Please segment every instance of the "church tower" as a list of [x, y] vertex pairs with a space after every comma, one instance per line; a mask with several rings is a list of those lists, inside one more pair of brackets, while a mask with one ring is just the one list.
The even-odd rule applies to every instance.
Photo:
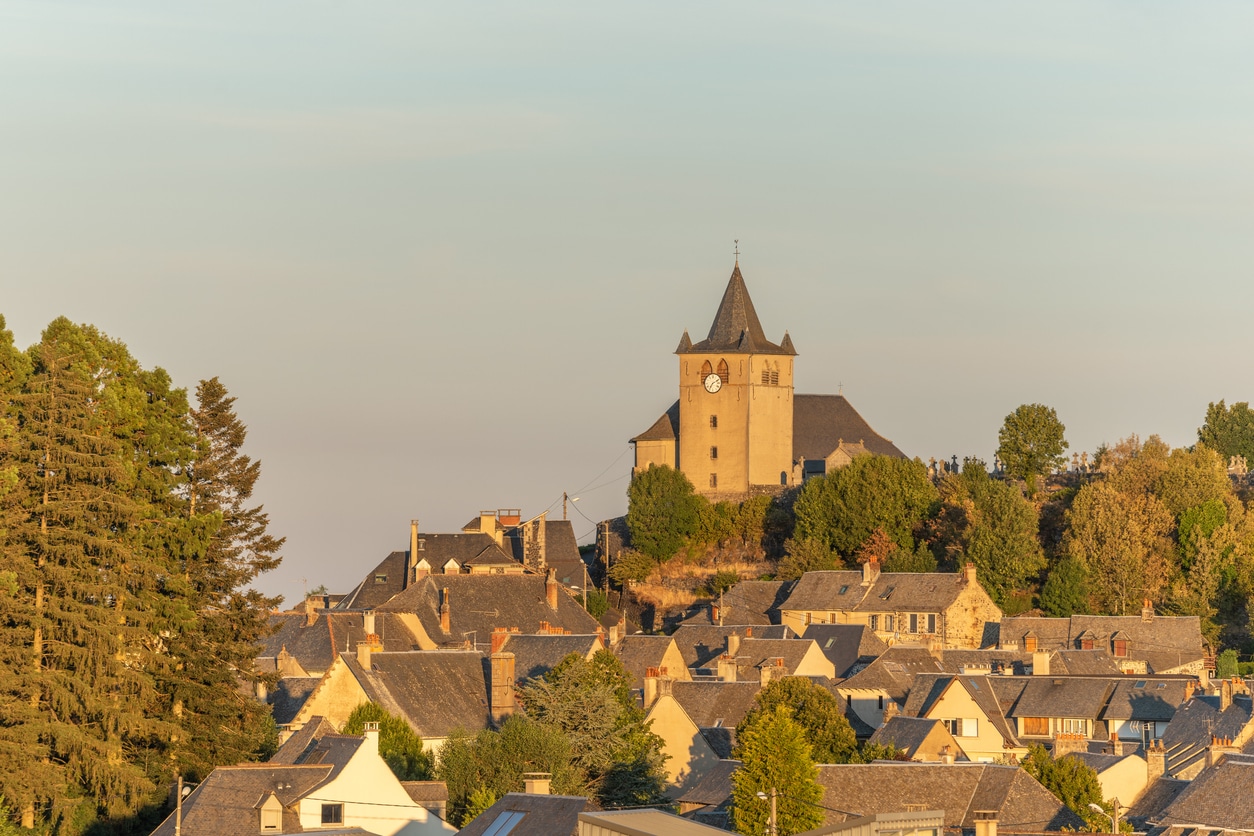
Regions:
[[698, 492], [712, 499], [737, 498], [761, 489], [791, 484], [793, 471], [794, 359], [797, 353], [787, 332], [779, 345], [768, 341], [754, 308], [737, 262], [706, 339], [694, 344], [685, 330], [676, 352], [679, 360], [678, 468], [685, 473]]

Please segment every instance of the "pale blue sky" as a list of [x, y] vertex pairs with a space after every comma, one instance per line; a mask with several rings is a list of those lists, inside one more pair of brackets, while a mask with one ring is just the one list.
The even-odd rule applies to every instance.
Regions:
[[285, 563], [260, 588], [299, 598], [302, 577], [344, 591], [391, 549], [405, 548], [411, 515], [432, 531], [454, 531], [481, 508], [519, 506], [528, 516], [588, 486], [578, 507], [593, 520], [624, 511], [628, 438], [650, 425], [675, 397], [675, 346], [683, 329], [705, 334], [732, 265], [732, 238], [741, 238], [742, 268], [769, 337], [794, 336], [800, 392], [844, 392], [872, 425], [912, 456], [990, 456], [1002, 418], [1023, 401], [1055, 405], [1077, 451], [1136, 432], [1190, 444], [1209, 400], [1251, 400], [1249, 316], [1254, 307], [1254, 6], [1234, 3], [455, 3], [0, 3], [0, 309], [24, 346], [56, 315], [94, 323], [188, 387], [216, 373], [237, 396], [276, 533], [289, 536]]

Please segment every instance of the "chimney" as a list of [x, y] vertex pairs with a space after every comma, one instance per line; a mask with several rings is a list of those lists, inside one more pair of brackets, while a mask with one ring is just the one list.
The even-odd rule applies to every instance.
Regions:
[[380, 723], [377, 721], [368, 721], [363, 724], [363, 735], [366, 748], [372, 751], [377, 755], [379, 742], [380, 730]]
[[955, 761], [955, 756], [948, 744], [947, 744], [941, 748], [939, 755], [940, 764], [952, 765]]
[[982, 811], [976, 810], [974, 813], [975, 836], [997, 836], [998, 830], [998, 820], [996, 811]]
[[1047, 651], [1035, 651], [1032, 655], [1032, 674], [1035, 676], [1046, 676], [1050, 675], [1050, 660], [1051, 654]]
[[451, 633], [451, 614], [449, 598], [449, 589], [446, 587], [442, 589], [440, 609], [439, 610], [441, 630], [445, 633]]
[[1109, 746], [1111, 754], [1121, 758], [1124, 754], [1124, 744], [1119, 738], [1116, 732], [1111, 732], [1110, 737], [1110, 742]]
[[550, 795], [550, 789], [551, 773], [524, 773], [524, 793], [531, 795]]
[[1155, 739], [1150, 744], [1146, 751], [1147, 775], [1147, 785], [1152, 784], [1159, 778], [1165, 776], [1166, 766], [1166, 753], [1161, 739]]
[[549, 568], [547, 574], [545, 588], [547, 602], [550, 609], [554, 611], [558, 610], [558, 594], [559, 586], [556, 580], [556, 572], [554, 568]]
[[740, 646], [740, 637], [737, 633], [733, 632], [727, 635], [725, 641], [725, 652], [727, 656], [734, 658], [737, 656]]
[[891, 719], [898, 716], [900, 708], [895, 699], [889, 698], [885, 702], [885, 706], [883, 710], [883, 722], [886, 723]]
[[737, 666], [734, 658], [724, 654], [717, 660], [717, 674], [720, 681], [727, 682], [733, 682], [737, 681]]
[[1143, 607], [1141, 613], [1142, 621], [1147, 623], [1153, 621], [1154, 615], [1154, 609], [1151, 601], [1148, 597], [1143, 600]]
[[313, 626], [317, 620], [319, 610], [315, 602], [317, 600], [315, 596], [306, 597], [305, 604], [305, 615], [306, 613], [305, 625], [309, 627]]
[[358, 663], [364, 670], [368, 671], [372, 670], [372, 656], [373, 648], [371, 644], [367, 639], [356, 643], [356, 654]]
[[507, 717], [513, 714], [515, 709], [515, 658], [513, 653], [502, 651], [490, 655], [489, 707], [491, 718], [494, 724], [500, 724]]
[[1073, 733], [1059, 733], [1054, 735], [1052, 756], [1056, 760], [1074, 752], [1082, 752], [1087, 751], [1087, 740], [1084, 735]]
[[772, 680], [772, 676], [775, 670], [774, 665], [766, 662], [759, 666], [760, 682], [760, 687], [764, 688], [768, 686]]
[[1185, 684], [1184, 702], [1187, 702], [1192, 699], [1198, 687], [1198, 682], [1194, 680], [1190, 680]]
[[1233, 680], [1225, 679], [1221, 681], [1219, 689], [1220, 703], [1220, 712], [1225, 711], [1231, 706], [1233, 699]]
[[510, 637], [510, 633], [505, 627], [495, 627], [491, 633], [490, 646], [490, 654], [494, 655], [500, 652]]
[[364, 632], [368, 635], [372, 635], [377, 634], [375, 620], [375, 613], [372, 609], [363, 613], [363, 622]]
[[964, 567], [964, 576], [967, 583], [972, 584], [977, 583], [977, 574], [976, 565], [972, 562], [967, 562]]
[[418, 519], [411, 519], [410, 543], [408, 565], [408, 569], [406, 573], [406, 582], [417, 579], [417, 564], [419, 560], [419, 544], [418, 531], [419, 523]]
[[659, 668], [655, 667], [647, 667], [645, 673], [642, 698], [644, 711], [648, 711], [656, 701], [658, 694], [658, 681], [661, 675]]
[[874, 559], [869, 559], [863, 565], [863, 576], [862, 585], [869, 586], [875, 583], [880, 573], [880, 567], [878, 561]]
[[667, 669], [664, 667], [659, 670], [661, 674], [657, 681], [657, 693], [658, 697], [672, 695], [672, 688], [673, 678], [667, 675]]
[[752, 626], [747, 626], [746, 629], [745, 638], [753, 638], [753, 630]]
[[1216, 765], [1225, 755], [1238, 753], [1238, 748], [1234, 746], [1232, 737], [1217, 737], [1212, 734], [1210, 746], [1208, 748], [1208, 766], [1212, 767]]

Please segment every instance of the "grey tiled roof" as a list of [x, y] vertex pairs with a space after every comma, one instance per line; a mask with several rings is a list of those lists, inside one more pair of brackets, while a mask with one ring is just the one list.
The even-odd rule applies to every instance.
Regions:
[[914, 679], [920, 673], [944, 673], [939, 659], [923, 648], [898, 645], [890, 648], [867, 667], [840, 684], [841, 690], [860, 690], [883, 691], [898, 702], [904, 702]]
[[842, 440], [851, 443], [861, 443], [870, 453], [905, 458], [905, 454], [889, 440], [880, 436], [852, 406], [843, 395], [796, 394], [793, 405], [793, 459], [824, 460], [837, 448]]
[[1040, 650], [1078, 649], [1079, 638], [1086, 633], [1091, 634], [1095, 648], [1111, 649], [1112, 640], [1116, 633], [1124, 632], [1128, 640], [1128, 658], [1146, 661], [1151, 673], [1172, 670], [1202, 659], [1206, 653], [1198, 616], [1171, 617], [1155, 615], [1147, 621], [1140, 616], [1104, 616], [1074, 615], [1069, 618], [1015, 617], [1002, 619], [999, 638], [1002, 643], [1017, 642], [1022, 646], [1024, 637], [1030, 632], [1035, 634]]
[[687, 791], [677, 799], [680, 803], [709, 805], [717, 807], [726, 805], [730, 801], [732, 792], [732, 776], [741, 763], [737, 760], [723, 759], [712, 766], [695, 786]]
[[672, 441], [678, 438], [679, 432], [679, 402], [678, 400], [645, 431], [629, 440], [632, 442], [657, 440], [666, 441]]
[[[643, 680], [648, 668], [662, 666], [663, 658], [674, 641], [672, 637], [661, 635], [631, 635], [623, 638], [612, 650], [632, 677], [632, 689], [639, 689], [643, 687]], [[679, 672], [667, 671], [670, 676], [678, 676]]]
[[[271, 616], [270, 623], [275, 632], [262, 639], [262, 650], [258, 657], [275, 657], [284, 649], [309, 673], [319, 673], [327, 669], [336, 656], [352, 649], [365, 638], [364, 613], [324, 610], [318, 614], [314, 623], [306, 627], [306, 615], [287, 613]], [[377, 614], [374, 628], [382, 641], [384, 650], [397, 651], [417, 648], [417, 640], [398, 618]]]
[[[524, 633], [539, 633], [544, 622], [575, 634], [591, 634], [597, 631], [598, 623], [563, 589], [558, 590], [556, 611], [548, 607], [546, 593], [546, 578], [530, 574], [432, 575], [411, 586], [381, 607], [380, 612], [406, 612], [415, 614], [430, 638], [437, 644], [455, 646], [467, 641], [473, 632], [476, 642], [483, 642], [495, 627], [517, 628]], [[439, 610], [441, 589], [448, 589], [450, 594], [450, 631], [446, 633], [441, 628]]]
[[281, 726], [292, 722], [320, 681], [322, 677], [286, 677], [279, 680], [268, 695], [267, 702], [271, 705], [274, 722]]
[[501, 814], [509, 811], [520, 812], [525, 815], [508, 831], [509, 836], [576, 836], [578, 829], [578, 814], [588, 809], [589, 799], [584, 797], [545, 795], [530, 795], [522, 793], [508, 793], [458, 832], [463, 836], [482, 836]]
[[863, 586], [863, 572], [835, 570], [804, 573], [781, 608], [787, 611], [928, 612], [943, 612], [966, 587], [968, 582], [964, 573], [881, 573], [871, 585]]
[[848, 675], [851, 669], [860, 661], [868, 663], [884, 653], [888, 648], [887, 644], [865, 625], [843, 624], [812, 624], [805, 627], [803, 638], [814, 640], [824, 654], [834, 665], [836, 676], [840, 677]]
[[1249, 698], [1236, 697], [1226, 710], [1220, 711], [1217, 704], [1209, 698], [1195, 697], [1179, 707], [1162, 735], [1162, 742], [1167, 754], [1167, 774], [1173, 775], [1206, 756], [1212, 735], [1216, 737], [1236, 739], [1242, 730], [1251, 720], [1251, 702]]
[[585, 659], [601, 644], [598, 635], [536, 635], [512, 634], [501, 649], [515, 655], [515, 679], [520, 682], [543, 676], [571, 653]]
[[950, 687], [961, 687], [978, 706], [1001, 736], [1007, 746], [1018, 746], [1018, 741], [1013, 724], [1007, 719], [997, 688], [1001, 681], [999, 677], [941, 674], [921, 674], [916, 676], [903, 709], [904, 714], [914, 717], [923, 717]]
[[1102, 719], [1126, 719], [1164, 722], [1171, 721], [1180, 705], [1184, 702], [1188, 680], [1182, 678], [1158, 679], [1147, 677], [1126, 677], [1118, 681], [1102, 715]]
[[722, 352], [796, 355], [789, 338], [786, 343], [774, 344], [767, 339], [750, 298], [738, 264], [734, 268], [706, 339], [685, 348], [682, 342], [676, 353]]
[[724, 652], [727, 637], [734, 634], [744, 639], [748, 637], [755, 638], [783, 639], [793, 636], [791, 629], [783, 625], [753, 626], [706, 626], [685, 624], [677, 629], [671, 637], [676, 643], [687, 667], [704, 667]]
[[1254, 804], [1249, 803], [1254, 796], [1254, 760], [1229, 756], [1213, 767], [1205, 770], [1177, 795], [1174, 801], [1158, 815], [1156, 823], [1163, 826], [1188, 825], [1249, 831], [1254, 829]]
[[742, 678], [756, 677], [760, 675], [756, 669], [775, 660], [782, 660], [785, 675], [793, 675], [804, 658], [816, 645], [813, 641], [801, 639], [768, 639], [755, 637], [742, 639], [736, 656], [738, 675]]
[[944, 809], [946, 827], [973, 829], [975, 811], [997, 811], [1000, 828], [1036, 831], [1057, 830], [1065, 826], [1078, 829], [1083, 823], [1055, 797], [1023, 770], [1014, 766], [960, 763], [951, 765], [895, 762], [863, 765], [820, 765], [818, 779], [824, 790], [823, 805], [836, 810], [826, 811], [826, 825], [866, 815], [900, 811], [907, 805], [916, 804], [927, 810]]
[[[936, 728], [942, 725], [940, 720], [898, 715], [891, 718], [871, 735], [869, 743], [895, 746], [900, 750], [913, 756], [917, 749]], [[958, 751], [954, 749], [955, 756]]]
[[1156, 819], [1163, 810], [1172, 803], [1180, 793], [1191, 782], [1165, 777], [1160, 777], [1148, 786], [1127, 811], [1127, 819], [1139, 830], [1144, 830], [1147, 822]]
[[677, 681], [672, 683], [672, 695], [695, 724], [700, 728], [723, 727], [735, 727], [751, 709], [760, 687], [759, 681], [745, 682], [699, 682]]
[[372, 609], [384, 603], [404, 588], [408, 566], [408, 555], [406, 551], [393, 551], [371, 570], [355, 588], [335, 605], [336, 610]]
[[425, 805], [435, 802], [447, 801], [449, 796], [446, 781], [402, 781], [401, 785], [414, 802]]
[[1099, 719], [1115, 684], [1112, 680], [1066, 677], [1038, 676], [1029, 679], [1011, 712], [1013, 717], [1050, 717]]
[[[728, 626], [750, 625], [755, 626], [778, 625], [781, 620], [779, 607], [791, 591], [795, 581], [777, 581], [743, 580], [725, 592], [721, 600], [720, 614], [723, 625]], [[710, 606], [703, 606], [697, 614], [685, 620], [684, 624], [710, 625], [715, 623], [712, 619]], [[711, 602], [711, 606], [720, 604], [720, 599], [716, 596]]]
[[402, 717], [423, 737], [443, 738], [459, 729], [474, 733], [489, 726], [487, 661], [479, 652], [445, 650], [441, 651], [380, 652], [371, 655], [371, 670], [365, 671], [349, 653], [342, 657], [361, 685], [369, 700]]
[[[335, 768], [332, 763], [303, 765], [252, 764], [217, 768], [183, 800], [181, 828], [182, 836], [255, 836], [259, 831], [259, 807], [272, 791], [283, 806], [282, 823], [284, 833], [302, 833], [298, 815], [291, 807], [315, 788], [330, 778]], [[172, 814], [153, 831], [153, 836], [174, 836], [176, 815]]]
[[325, 736], [336, 733], [336, 728], [324, 717], [315, 715], [278, 748], [268, 762], [274, 764], [295, 764], [300, 763], [304, 754], [314, 746], [319, 739]]

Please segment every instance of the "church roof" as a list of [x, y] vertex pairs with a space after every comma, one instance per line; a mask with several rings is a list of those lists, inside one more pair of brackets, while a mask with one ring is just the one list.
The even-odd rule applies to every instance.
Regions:
[[706, 339], [691, 345], [686, 333], [675, 353], [735, 352], [740, 353], [796, 355], [796, 351], [786, 334], [783, 344], [772, 343], [766, 337], [737, 263], [734, 269]]
[[794, 398], [793, 439], [793, 459], [824, 460], [844, 441], [848, 445], [859, 444], [871, 453], [905, 458], [904, 454], [889, 440], [879, 435], [842, 395], [821, 395], [797, 394]]
[[660, 440], [675, 440], [678, 436], [680, 402], [676, 401], [650, 428], [630, 440], [630, 442]]

